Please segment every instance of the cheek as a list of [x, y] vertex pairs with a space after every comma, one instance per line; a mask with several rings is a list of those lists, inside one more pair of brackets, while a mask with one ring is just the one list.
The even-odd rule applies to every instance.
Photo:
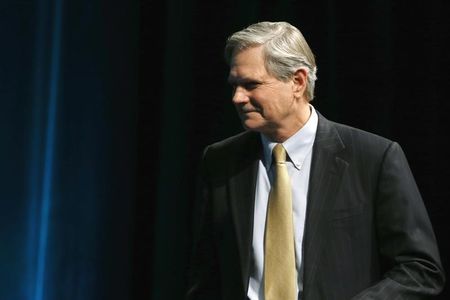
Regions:
[[271, 96], [266, 93], [262, 93], [262, 94], [255, 93], [251, 99], [251, 104], [255, 107], [261, 110], [264, 114], [268, 113], [273, 110], [274, 102], [274, 97]]
[[288, 103], [284, 101], [285, 102], [277, 101], [278, 102], [273, 101], [275, 102], [270, 104], [264, 111], [264, 118], [269, 121], [277, 122], [282, 119], [284, 118], [291, 113], [291, 109], [292, 109]]

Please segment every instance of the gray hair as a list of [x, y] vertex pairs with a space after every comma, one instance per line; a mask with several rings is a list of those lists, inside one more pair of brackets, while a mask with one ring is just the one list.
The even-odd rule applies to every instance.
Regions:
[[265, 66], [268, 72], [280, 80], [285, 81], [289, 80], [298, 69], [305, 69], [307, 72], [307, 85], [306, 89], [307, 95], [307, 100], [310, 101], [314, 98], [314, 90], [317, 69], [314, 56], [302, 33], [297, 28], [286, 22], [265, 22], [267, 21], [253, 24], [242, 30], [234, 33], [227, 39], [225, 49], [225, 60], [230, 65], [233, 55], [248, 48], [263, 45], [263, 49], [265, 57]]

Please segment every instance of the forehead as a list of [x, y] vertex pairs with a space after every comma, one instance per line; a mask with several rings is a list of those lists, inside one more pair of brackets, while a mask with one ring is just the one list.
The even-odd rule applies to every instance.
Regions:
[[268, 75], [265, 66], [262, 45], [245, 49], [233, 54], [231, 61], [229, 78], [249, 77], [256, 77]]

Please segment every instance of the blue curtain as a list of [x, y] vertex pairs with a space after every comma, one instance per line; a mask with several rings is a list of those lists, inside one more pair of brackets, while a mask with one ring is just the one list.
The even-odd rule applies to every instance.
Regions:
[[132, 224], [135, 168], [137, 89], [136, 85], [137, 19], [137, 7], [132, 0], [115, 6], [112, 2], [81, 0], [37, 0], [33, 1], [2, 1], [0, 5], [0, 142], [0, 300], [84, 299], [129, 299], [131, 291], [132, 245]]

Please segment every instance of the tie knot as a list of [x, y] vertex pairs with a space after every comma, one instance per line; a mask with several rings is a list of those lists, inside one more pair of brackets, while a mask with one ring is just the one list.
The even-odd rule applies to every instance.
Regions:
[[274, 147], [273, 152], [273, 156], [275, 163], [285, 163], [286, 159], [286, 151], [282, 144], [278, 144]]

